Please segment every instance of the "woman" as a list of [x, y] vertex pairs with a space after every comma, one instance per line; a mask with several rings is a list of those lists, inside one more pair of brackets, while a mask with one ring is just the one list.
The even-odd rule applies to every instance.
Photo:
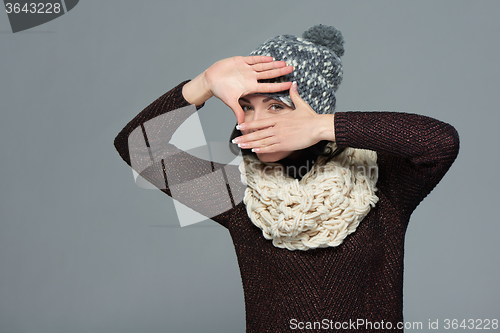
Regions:
[[[245, 294], [247, 332], [287, 332], [297, 329], [313, 332], [329, 329], [337, 330], [372, 331], [383, 329], [402, 331], [402, 305], [404, 237], [411, 213], [444, 176], [458, 154], [459, 142], [457, 131], [450, 125], [422, 115], [393, 112], [335, 112], [335, 93], [342, 78], [343, 38], [336, 28], [318, 25], [305, 32], [303, 38], [286, 35], [267, 40], [248, 57], [234, 57], [219, 61], [191, 81], [184, 82], [162, 96], [137, 115], [116, 137], [115, 146], [122, 158], [146, 179], [166, 193], [228, 228], [236, 250]], [[239, 125], [231, 137], [243, 150], [243, 160], [239, 168], [201, 159], [179, 150], [168, 142], [178, 126], [214, 95], [232, 109]]]

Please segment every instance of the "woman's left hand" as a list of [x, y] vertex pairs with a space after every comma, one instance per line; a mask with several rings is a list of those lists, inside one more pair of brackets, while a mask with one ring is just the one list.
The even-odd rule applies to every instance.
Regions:
[[256, 153], [271, 153], [281, 151], [293, 151], [303, 149], [311, 146], [322, 140], [334, 141], [334, 131], [333, 114], [319, 115], [300, 97], [297, 91], [297, 84], [293, 83], [289, 91], [291, 99], [295, 106], [295, 110], [286, 114], [240, 124], [240, 130], [254, 130], [254, 132], [241, 136], [235, 139], [235, 143], [240, 144], [241, 148], [248, 149], [253, 148]]

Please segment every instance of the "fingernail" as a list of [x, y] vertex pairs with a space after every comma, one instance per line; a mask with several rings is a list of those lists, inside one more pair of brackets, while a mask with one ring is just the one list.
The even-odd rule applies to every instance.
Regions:
[[240, 130], [240, 125], [237, 124], [236, 127], [237, 130]]
[[243, 124], [238, 125], [237, 129], [240, 130], [244, 130], [246, 127], [246, 123], [241, 123]]

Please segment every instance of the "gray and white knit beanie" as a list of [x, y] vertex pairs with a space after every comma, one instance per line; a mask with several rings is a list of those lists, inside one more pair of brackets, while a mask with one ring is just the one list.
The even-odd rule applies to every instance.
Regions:
[[[282, 35], [269, 39], [249, 54], [271, 56], [276, 60], [281, 60], [295, 67], [292, 73], [278, 78], [267, 80], [261, 80], [261, 82], [283, 82], [296, 81], [300, 97], [306, 102], [319, 114], [329, 114], [334, 113], [336, 101], [335, 93], [342, 80], [343, 72], [340, 57], [344, 54], [343, 39], [341, 32], [334, 27], [320, 24], [305, 31], [301, 38], [291, 35]], [[262, 94], [281, 101], [290, 106], [294, 107], [289, 95], [289, 90], [276, 93]]]

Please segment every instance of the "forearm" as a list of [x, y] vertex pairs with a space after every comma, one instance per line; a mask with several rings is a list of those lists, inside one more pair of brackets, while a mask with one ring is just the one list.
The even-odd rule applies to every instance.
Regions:
[[459, 135], [453, 126], [432, 118], [416, 114], [396, 112], [336, 112], [335, 117], [335, 130], [336, 142], [339, 147], [349, 147], [377, 151], [377, 159], [379, 179], [385, 180], [377, 185], [378, 190], [382, 193], [399, 208], [402, 214], [409, 216], [422, 200], [426, 197], [445, 175], [458, 155], [459, 147]]
[[[187, 83], [185, 81], [161, 96], [145, 108], [130, 121], [119, 133], [114, 140], [114, 146], [122, 158], [127, 164], [131, 165], [129, 149], [129, 135], [135, 130], [151, 120], [168, 112], [190, 105], [190, 103], [186, 101], [181, 92], [183, 87]], [[170, 122], [163, 122], [157, 126], [158, 128], [173, 134], [178, 126], [190, 115], [186, 114], [181, 117], [170, 117], [172, 118]], [[153, 131], [156, 129], [151, 126], [148, 126], [149, 131]], [[153, 140], [152, 136], [150, 139]]]
[[458, 135], [455, 129], [451, 125], [429, 117], [416, 114], [397, 112], [337, 112], [335, 116], [335, 140], [339, 146], [368, 149], [400, 156], [411, 160], [415, 163], [427, 163], [437, 160], [454, 160], [458, 151]]

